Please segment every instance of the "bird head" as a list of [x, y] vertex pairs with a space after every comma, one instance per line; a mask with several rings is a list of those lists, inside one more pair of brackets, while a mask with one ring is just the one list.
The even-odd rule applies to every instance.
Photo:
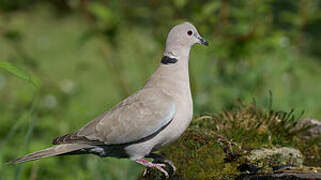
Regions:
[[200, 35], [194, 25], [188, 22], [184, 22], [184, 23], [174, 26], [170, 31], [167, 38], [166, 43], [166, 48], [165, 52], [176, 54], [175, 51], [179, 49], [185, 49], [189, 51], [190, 48], [195, 44], [202, 44], [208, 46], [208, 42], [200, 36]]

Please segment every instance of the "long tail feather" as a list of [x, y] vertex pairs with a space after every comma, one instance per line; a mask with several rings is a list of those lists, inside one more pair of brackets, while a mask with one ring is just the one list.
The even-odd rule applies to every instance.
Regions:
[[83, 144], [60, 144], [62, 145], [53, 146], [49, 148], [36, 152], [28, 154], [22, 157], [20, 157], [9, 162], [6, 164], [16, 164], [35, 160], [52, 156], [60, 155], [66, 153], [67, 153], [78, 150], [83, 149], [94, 147], [89, 145]]

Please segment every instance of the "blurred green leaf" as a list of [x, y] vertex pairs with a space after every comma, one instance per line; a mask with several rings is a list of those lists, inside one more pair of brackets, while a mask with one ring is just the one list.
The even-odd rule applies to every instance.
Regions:
[[109, 21], [113, 22], [115, 17], [115, 16], [111, 9], [104, 5], [105, 4], [99, 3], [90, 3], [89, 9], [91, 13], [93, 13], [94, 16], [100, 20], [105, 21]]
[[28, 73], [21, 69], [11, 63], [3, 61], [0, 61], [0, 69], [2, 69], [19, 78], [25, 81], [26, 81], [36, 87], [39, 87], [39, 81], [29, 75]]
[[209, 16], [211, 15], [220, 8], [221, 3], [220, 2], [216, 2], [216, 1], [214, 2], [210, 2], [205, 5], [204, 6], [202, 11], [202, 15], [205, 16]]
[[22, 37], [21, 33], [18, 31], [14, 30], [11, 30], [7, 31], [4, 35], [5, 38], [11, 41], [15, 41], [16, 42], [21, 41]]
[[187, 2], [186, 0], [174, 0], [174, 3], [176, 7], [181, 8], [185, 6]]

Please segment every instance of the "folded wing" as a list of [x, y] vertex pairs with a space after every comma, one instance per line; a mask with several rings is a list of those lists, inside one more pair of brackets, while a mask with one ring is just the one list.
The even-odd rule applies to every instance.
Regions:
[[126, 99], [102, 115], [90, 122], [78, 131], [61, 137], [56, 138], [53, 142], [54, 144], [77, 143], [82, 143], [94, 145], [107, 145], [124, 144], [139, 141], [152, 135], [160, 131], [168, 125], [174, 117], [176, 112], [176, 106], [172, 98], [161, 91], [156, 89], [147, 88], [139, 91]]

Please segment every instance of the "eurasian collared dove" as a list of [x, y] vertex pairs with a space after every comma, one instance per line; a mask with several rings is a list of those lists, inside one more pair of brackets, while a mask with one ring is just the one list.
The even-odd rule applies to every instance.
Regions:
[[[47, 149], [29, 154], [11, 161], [10, 163], [20, 163], [57, 155], [86, 154], [95, 154], [102, 157], [110, 156], [121, 158], [128, 158], [148, 168], [154, 167], [161, 171], [168, 178], [168, 172], [164, 169], [165, 163], [169, 164], [175, 172], [175, 167], [172, 162], [153, 152], [179, 138], [186, 129], [192, 120], [193, 110], [192, 98], [190, 89], [188, 65], [190, 49], [195, 44], [201, 44], [208, 45], [208, 42], [203, 39], [199, 34], [197, 30], [191, 23], [186, 22], [173, 27], [170, 31], [167, 38], [165, 51], [157, 70], [151, 76], [144, 87], [83, 127], [79, 130], [54, 139], [53, 142], [54, 146]], [[142, 158], [152, 158], [161, 163], [150, 162]]]

